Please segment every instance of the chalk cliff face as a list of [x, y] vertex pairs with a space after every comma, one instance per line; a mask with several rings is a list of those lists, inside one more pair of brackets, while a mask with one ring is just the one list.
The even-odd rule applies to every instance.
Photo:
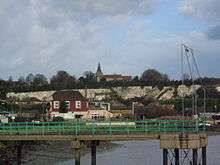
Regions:
[[[146, 86], [137, 86], [121, 87], [117, 87], [109, 89], [110, 88], [102, 89], [78, 89], [79, 92], [84, 96], [85, 96], [89, 99], [94, 100], [100, 100], [107, 99], [111, 98], [112, 95], [116, 95], [126, 100], [132, 98], [136, 97], [149, 96], [158, 99], [162, 100], [161, 99], [165, 100], [183, 96], [190, 96], [195, 88], [197, 91], [200, 87], [200, 85], [196, 85], [188, 87], [184, 85], [181, 85], [176, 88], [174, 87], [165, 87], [162, 89], [156, 88], [158, 87]], [[52, 100], [52, 94], [56, 91], [44, 91], [42, 92], [37, 92], [17, 93], [9, 93], [8, 92], [7, 97], [15, 97], [21, 99], [29, 97], [35, 97], [43, 101], [48, 101]], [[217, 89], [220, 93], [220, 87], [217, 87]]]
[[183, 97], [184, 96], [188, 96], [192, 95], [193, 91], [196, 90], [197, 91], [201, 86], [200, 85], [196, 85], [188, 87], [184, 85], [179, 85], [181, 86], [178, 86], [177, 90], [178, 96]]
[[216, 87], [217, 91], [220, 92], [220, 87]]

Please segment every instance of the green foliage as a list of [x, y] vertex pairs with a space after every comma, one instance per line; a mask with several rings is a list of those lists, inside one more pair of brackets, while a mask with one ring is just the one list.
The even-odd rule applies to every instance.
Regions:
[[[96, 83], [96, 77], [94, 73], [90, 71], [87, 71], [83, 73], [84, 77], [84, 80], [83, 81], [87, 83]], [[103, 80], [104, 82], [104, 79]]]
[[137, 76], [135, 76], [132, 81], [134, 82], [138, 82], [139, 81], [139, 77]]
[[63, 122], [64, 120], [64, 118], [59, 116], [53, 118], [53, 122]]
[[58, 71], [57, 74], [52, 77], [50, 82], [50, 86], [51, 86], [56, 89], [63, 89], [72, 87], [76, 82], [76, 81], [75, 77], [70, 75], [70, 74], [65, 71]]
[[[206, 100], [206, 111], [209, 112], [220, 112], [220, 99], [215, 99], [209, 98], [207, 99]], [[163, 104], [173, 104], [175, 106], [175, 110], [180, 113], [181, 113], [182, 109], [182, 99], [173, 99], [171, 100], [161, 100], [160, 103]], [[184, 99], [184, 107], [187, 108], [192, 108], [192, 99], [190, 98], [186, 99]], [[203, 108], [204, 104], [204, 103], [203, 99], [198, 99], [197, 101], [197, 105], [199, 109]]]
[[[154, 69], [149, 69], [142, 73], [142, 77], [135, 76], [132, 81], [113, 81], [107, 82], [103, 79], [99, 82], [96, 81], [96, 77], [94, 73], [90, 71], [86, 71], [78, 80], [73, 76], [65, 71], [59, 71], [51, 78], [49, 84], [46, 77], [42, 74], [38, 74], [34, 75], [31, 73], [25, 77], [21, 76], [18, 81], [14, 81], [12, 77], [9, 78], [9, 80], [0, 80], [0, 99], [5, 99], [8, 92], [23, 92], [53, 90], [75, 89], [84, 88], [105, 88], [116, 87], [139, 86], [156, 86], [160, 88], [167, 86], [171, 86], [176, 87], [182, 83], [180, 80], [169, 80], [167, 74], [162, 73]], [[220, 84], [220, 78], [209, 78], [205, 77], [199, 79], [194, 82], [197, 84], [201, 84], [201, 82], [207, 86], [211, 86], [215, 84]], [[192, 85], [192, 81], [187, 79], [184, 83], [189, 86]], [[215, 95], [215, 98], [220, 97], [219, 95]], [[214, 91], [209, 91], [212, 92]]]
[[144, 71], [141, 77], [141, 78], [144, 82], [151, 81], [149, 82], [155, 81], [159, 81], [159, 82], [163, 81], [165, 82], [169, 80], [168, 75], [166, 74], [161, 73], [155, 69], [149, 69], [145, 71]]
[[32, 84], [34, 86], [43, 86], [48, 85], [48, 82], [46, 77], [42, 74], [38, 74], [34, 76]]
[[67, 113], [68, 112], [67, 105], [66, 101], [61, 101], [60, 104], [60, 106], [59, 110], [60, 108], [60, 113]]

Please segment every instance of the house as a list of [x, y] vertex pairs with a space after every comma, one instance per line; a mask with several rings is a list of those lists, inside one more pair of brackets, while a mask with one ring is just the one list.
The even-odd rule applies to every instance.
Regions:
[[93, 110], [105, 110], [110, 111], [111, 107], [110, 103], [109, 102], [101, 101], [91, 101], [89, 104], [90, 109]]
[[52, 99], [51, 110], [53, 112], [60, 112], [60, 106], [62, 102], [66, 102], [67, 110], [67, 112], [84, 112], [88, 111], [89, 107], [88, 101], [87, 100], [80, 92], [76, 91], [57, 91], [52, 95]]
[[106, 118], [106, 119], [114, 117], [112, 116], [114, 115], [110, 112], [106, 110], [90, 110], [86, 113], [88, 114], [86, 114], [81, 118], [88, 119], [95, 119]]
[[12, 114], [12, 113], [7, 111], [0, 108], [0, 123], [8, 123], [10, 121], [15, 119], [16, 115], [17, 114]]

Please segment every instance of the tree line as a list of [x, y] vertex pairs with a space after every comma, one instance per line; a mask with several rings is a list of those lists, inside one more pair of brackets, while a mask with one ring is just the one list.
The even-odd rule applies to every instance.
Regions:
[[[29, 73], [26, 77], [22, 76], [15, 80], [10, 76], [8, 80], [0, 80], [0, 98], [3, 100], [8, 92], [27, 92], [34, 91], [57, 90], [69, 89], [88, 88], [107, 88], [120, 86], [124, 87], [131, 86], [143, 86], [147, 85], [152, 86], [156, 86], [161, 89], [164, 86], [177, 86], [182, 84], [182, 80], [170, 80], [168, 74], [162, 73], [155, 69], [148, 69], [143, 72], [141, 76], [134, 76], [132, 81], [106, 81], [103, 79], [99, 82], [96, 81], [96, 76], [94, 72], [88, 71], [84, 72], [82, 76], [77, 79], [74, 75], [69, 74], [68, 72], [63, 70], [59, 71], [49, 79], [43, 74], [35, 74]], [[195, 84], [201, 84], [202, 81], [206, 85], [220, 84], [220, 78], [210, 78], [206, 77], [202, 78], [196, 80]], [[186, 85], [191, 85], [192, 81], [188, 77], [190, 76], [184, 75], [184, 81]]]

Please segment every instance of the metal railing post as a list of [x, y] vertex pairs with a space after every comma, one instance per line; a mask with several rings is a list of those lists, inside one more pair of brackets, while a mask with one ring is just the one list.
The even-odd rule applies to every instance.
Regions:
[[196, 131], [198, 134], [199, 130], [199, 126], [198, 119], [196, 119]]
[[44, 122], [42, 122], [42, 135], [46, 134], [45, 133], [44, 128]]
[[129, 129], [128, 120], [128, 118], [126, 122], [127, 128], [127, 134], [129, 134]]
[[28, 134], [27, 123], [26, 121], [25, 123], [25, 130], [26, 136]]
[[109, 130], [110, 136], [112, 134], [112, 130], [111, 119], [109, 121]]
[[9, 126], [10, 132], [11, 135], [12, 133], [12, 127], [11, 122]]
[[78, 133], [78, 129], [77, 131], [78, 127], [77, 129], [78, 125], [78, 121], [76, 121], [75, 128], [75, 135], [79, 134]]
[[161, 132], [161, 119], [159, 122], [159, 132]]

